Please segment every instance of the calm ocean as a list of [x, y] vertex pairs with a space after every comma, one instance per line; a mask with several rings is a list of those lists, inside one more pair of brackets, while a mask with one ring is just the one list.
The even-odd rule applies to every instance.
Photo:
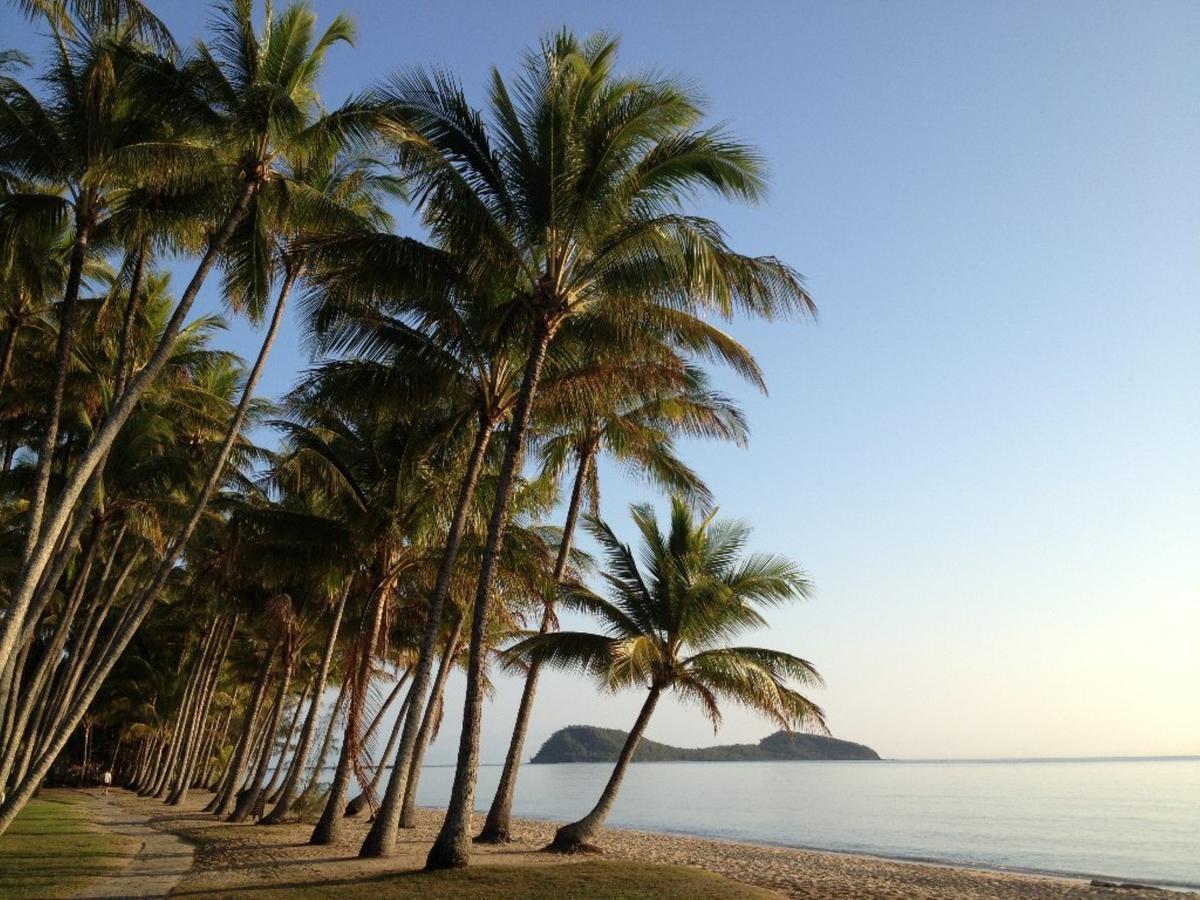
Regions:
[[[965, 761], [647, 763], [631, 765], [608, 823], [614, 826], [979, 866], [1096, 876], [1182, 887], [1200, 887], [1200, 757], [1162, 759]], [[585, 813], [598, 796], [611, 767], [599, 764], [523, 765], [514, 807], [517, 816], [567, 820]], [[439, 766], [425, 768], [418, 797], [422, 805], [445, 806], [454, 769]], [[478, 803], [486, 809], [500, 772], [498, 765], [480, 768]]]

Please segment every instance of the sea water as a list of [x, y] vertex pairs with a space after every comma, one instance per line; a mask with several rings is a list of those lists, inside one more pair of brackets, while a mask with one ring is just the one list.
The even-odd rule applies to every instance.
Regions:
[[[1200, 757], [1188, 758], [964, 761], [640, 763], [630, 766], [607, 824], [620, 827], [976, 866], [1111, 878], [1182, 887], [1200, 887]], [[605, 764], [525, 765], [521, 769], [513, 810], [516, 816], [568, 821], [588, 812], [612, 770]], [[426, 766], [417, 797], [421, 805], [445, 806], [453, 776], [453, 767]], [[480, 809], [487, 809], [501, 769], [497, 766], [481, 766], [476, 796]]]

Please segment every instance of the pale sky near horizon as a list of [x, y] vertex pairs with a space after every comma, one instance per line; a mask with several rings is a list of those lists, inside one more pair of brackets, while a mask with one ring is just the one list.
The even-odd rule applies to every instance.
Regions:
[[[1200, 5], [1189, 2], [824, 3], [522, 2], [316, 0], [323, 22], [344, 8], [359, 21], [359, 47], [332, 50], [324, 90], [330, 105], [397, 67], [433, 63], [455, 72], [480, 104], [490, 64], [512, 73], [523, 49], [557, 26], [621, 34], [620, 69], [656, 68], [693, 77], [710, 98], [713, 116], [762, 149], [772, 168], [772, 197], [761, 207], [716, 210], [740, 250], [777, 254], [804, 273], [821, 310], [819, 323], [737, 323], [732, 331], [756, 353], [768, 376], [770, 398], [722, 377], [745, 404], [753, 428], [750, 448], [689, 444], [687, 460], [707, 479], [724, 513], [754, 525], [753, 548], [790, 554], [804, 566], [819, 589], [812, 602], [771, 614], [772, 628], [753, 639], [815, 661], [829, 685], [817, 694], [836, 736], [867, 743], [889, 758], [1200, 754], [1200, 408]], [[571, 678], [544, 677], [525, 755], [561, 725], [580, 723], [629, 728], [641, 696], [601, 697]], [[717, 737], [697, 708], [661, 704], [647, 735], [679, 745], [756, 741], [775, 727], [730, 706]], [[502, 677], [484, 719], [483, 762], [501, 761], [519, 694], [519, 684]], [[626, 506], [655, 495], [607, 466], [603, 468], [603, 514], [631, 540]], [[306, 362], [293, 321], [271, 358], [266, 390], [282, 393]], [[153, 1], [183, 43], [203, 33], [206, 4]], [[0, 7], [0, 45], [40, 51], [33, 28], [7, 3]], [[455, 680], [431, 763], [454, 759], [461, 680]], [[257, 347], [257, 334], [242, 321], [223, 339], [245, 355]], [[215, 278], [204, 301], [216, 308]]]

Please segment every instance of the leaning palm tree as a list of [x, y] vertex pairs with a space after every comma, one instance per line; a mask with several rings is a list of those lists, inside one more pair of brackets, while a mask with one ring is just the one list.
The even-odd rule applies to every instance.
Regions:
[[[677, 455], [674, 438], [678, 434], [696, 437], [716, 437], [746, 443], [746, 424], [742, 412], [730, 398], [709, 388], [705, 373], [693, 368], [685, 369], [682, 386], [658, 383], [654, 372], [647, 374], [644, 365], [630, 365], [637, 391], [615, 378], [613, 388], [594, 392], [585, 398], [570, 397], [568, 403], [543, 403], [538, 419], [550, 433], [538, 435], [543, 466], [558, 475], [574, 463], [575, 471], [553, 578], [556, 584], [563, 581], [575, 531], [586, 493], [593, 513], [599, 512], [598, 454], [605, 453], [626, 468], [668, 489], [708, 502], [709, 490]], [[520, 762], [538, 685], [540, 665], [529, 665], [501, 776], [477, 843], [506, 843], [509, 839], [511, 812]], [[540, 634], [557, 628], [556, 591], [551, 590], [542, 611]]]
[[684, 499], [672, 498], [670, 532], [662, 533], [651, 506], [638, 504], [631, 511], [642, 540], [641, 560], [600, 519], [589, 518], [588, 529], [601, 546], [607, 563], [603, 578], [611, 598], [604, 598], [578, 582], [565, 586], [559, 599], [563, 606], [595, 616], [604, 624], [602, 633], [566, 631], [533, 635], [510, 647], [505, 656], [513, 663], [524, 660], [589, 674], [606, 689], [646, 688], [647, 696], [598, 802], [584, 818], [559, 828], [548, 849], [565, 852], [580, 851], [602, 826], [616, 798], [622, 779], [663, 693], [673, 691], [683, 700], [698, 703], [716, 728], [722, 720], [718, 702], [727, 700], [760, 712], [788, 729], [803, 727], [826, 731], [822, 710], [790, 685], [820, 686], [821, 678], [809, 661], [781, 651], [727, 644], [739, 632], [765, 625], [762, 609], [808, 596], [809, 582], [790, 559], [768, 555], [742, 556], [750, 531], [738, 522], [713, 522], [713, 513], [698, 521]]
[[[396, 143], [401, 170], [410, 178], [426, 227], [439, 247], [468, 262], [467, 277], [496, 285], [494, 319], [525, 342], [522, 377], [505, 443], [473, 605], [466, 695], [456, 771], [446, 818], [426, 864], [431, 868], [466, 865], [470, 851], [469, 829], [477, 774], [487, 634], [498, 562], [527, 433], [548, 353], [568, 320], [592, 317], [626, 324], [650, 320], [683, 330], [703, 314], [732, 315], [736, 310], [767, 316], [808, 309], [811, 303], [795, 272], [774, 258], [750, 257], [732, 251], [716, 222], [687, 213], [686, 204], [698, 195], [713, 194], [735, 200], [756, 201], [764, 192], [762, 165], [754, 151], [717, 129], [703, 127], [703, 105], [687, 86], [671, 79], [618, 77], [613, 70], [617, 44], [603, 34], [583, 41], [563, 31], [529, 54], [513, 91], [497, 72], [492, 77], [490, 110], [486, 116], [473, 109], [454, 80], [440, 73], [400, 75], [376, 92], [383, 134]], [[390, 854], [395, 844], [395, 827], [381, 817], [363, 845], [362, 855]]]

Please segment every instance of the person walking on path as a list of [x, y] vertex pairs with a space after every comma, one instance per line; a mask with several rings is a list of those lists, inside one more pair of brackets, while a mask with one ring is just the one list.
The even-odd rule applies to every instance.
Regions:
[[110, 787], [112, 783], [112, 772], [106, 768], [102, 776], [102, 794], [106, 796], [109, 794]]

